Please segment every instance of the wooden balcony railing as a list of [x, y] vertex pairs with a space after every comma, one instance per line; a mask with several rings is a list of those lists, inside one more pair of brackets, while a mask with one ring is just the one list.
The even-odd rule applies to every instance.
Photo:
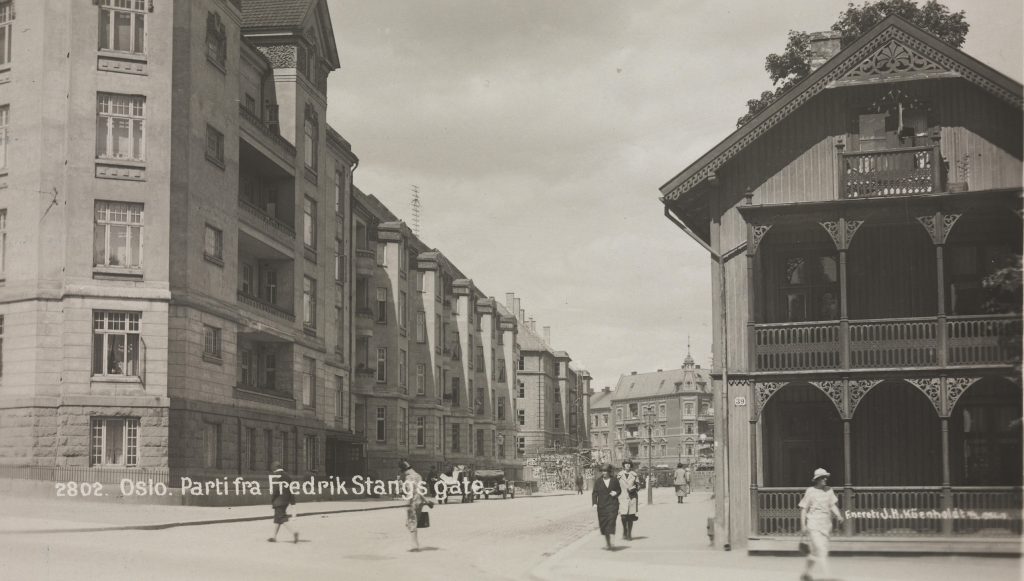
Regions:
[[[997, 537], [1021, 536], [1022, 532], [1021, 507], [1022, 490], [1018, 487], [955, 487], [943, 489], [939, 486], [905, 487], [854, 487], [848, 489], [834, 488], [847, 519], [846, 525], [834, 531], [837, 536], [904, 536], [975, 535]], [[753, 491], [753, 533], [757, 535], [795, 536], [800, 534], [800, 511], [798, 504], [804, 493], [804, 488], [763, 488]]]
[[243, 291], [237, 291], [237, 301], [256, 310], [290, 322], [294, 322], [295, 318], [293, 314], [265, 301], [242, 292]]
[[840, 166], [842, 170], [840, 178], [840, 195], [845, 198], [859, 198], [893, 196], [933, 193], [941, 191], [941, 159], [938, 145], [931, 146], [864, 152], [840, 153]]
[[829, 321], [800, 323], [754, 324], [754, 363], [757, 371], [792, 371], [838, 369], [865, 369], [952, 366], [997, 365], [1008, 363], [1014, 359], [1006, 340], [1021, 329], [1021, 315], [984, 315], [976, 316], [857, 320], [847, 322]]

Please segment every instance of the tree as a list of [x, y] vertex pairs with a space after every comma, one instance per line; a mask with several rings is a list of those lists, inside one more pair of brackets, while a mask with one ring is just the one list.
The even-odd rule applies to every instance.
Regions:
[[[858, 5], [849, 4], [830, 29], [841, 34], [842, 47], [846, 47], [887, 17], [896, 15], [929, 32], [945, 43], [955, 48], [962, 47], [969, 29], [965, 11], [953, 12], [936, 0], [929, 0], [919, 7], [917, 0], [879, 0]], [[790, 30], [788, 37], [788, 42], [782, 53], [773, 53], [766, 56], [765, 67], [775, 87], [774, 91], [765, 91], [757, 98], [747, 101], [748, 112], [737, 120], [737, 127], [744, 125], [788, 90], [812, 73], [809, 33]]]
[[[989, 313], [1002, 314], [1020, 314], [1024, 298], [1024, 276], [1020, 254], [1010, 258], [1005, 265], [986, 277], [981, 283], [987, 294], [987, 299], [984, 305], [984, 310]], [[1021, 321], [1015, 318], [1012, 322], [1002, 328], [999, 339], [1002, 347], [1008, 355], [1016, 370], [1015, 376], [1020, 378], [1021, 370], [1021, 359], [1023, 343]]]

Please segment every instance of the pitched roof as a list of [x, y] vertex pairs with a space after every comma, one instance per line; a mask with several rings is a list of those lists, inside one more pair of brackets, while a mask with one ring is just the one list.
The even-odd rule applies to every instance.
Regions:
[[270, 28], [299, 28], [304, 22], [311, 7], [317, 0], [242, 0], [242, 26], [244, 30]]
[[[815, 96], [828, 88], [844, 85], [844, 81], [858, 76], [858, 69], [869, 60], [896, 44], [901, 45], [925, 60], [934, 70], [947, 72], [947, 76], [961, 77], [1017, 107], [1021, 107], [1024, 103], [1021, 84], [961, 51], [946, 44], [930, 34], [897, 16], [890, 16], [816, 70], [744, 125], [739, 128], [660, 188], [666, 204], [676, 200], [706, 180], [728, 161]], [[914, 79], [914, 75], [903, 75], [903, 79]], [[870, 79], [862, 79], [861, 82], [877, 82]]]
[[526, 325], [521, 325], [517, 337], [517, 341], [521, 351], [543, 352], [554, 353], [550, 346], [547, 345], [540, 336], [539, 336]]
[[595, 409], [610, 408], [611, 403], [614, 392], [601, 390], [590, 397], [590, 409], [593, 410]]
[[[614, 400], [619, 401], [627, 399], [653, 397], [672, 395], [676, 393], [675, 383], [679, 382], [684, 383], [683, 390], [687, 392], [707, 391], [707, 371], [695, 368], [691, 370], [680, 368], [662, 371], [625, 375], [621, 375], [614, 391]], [[693, 373], [692, 385], [685, 385], [691, 372]]]

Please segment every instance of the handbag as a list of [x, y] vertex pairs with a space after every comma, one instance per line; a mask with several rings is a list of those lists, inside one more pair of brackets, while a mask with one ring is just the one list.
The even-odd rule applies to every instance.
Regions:
[[809, 555], [811, 551], [807, 535], [803, 535], [800, 540], [798, 544], [798, 549], [801, 555], [805, 556]]
[[418, 513], [417, 520], [417, 528], [430, 528], [430, 516], [429, 512], [422, 511]]

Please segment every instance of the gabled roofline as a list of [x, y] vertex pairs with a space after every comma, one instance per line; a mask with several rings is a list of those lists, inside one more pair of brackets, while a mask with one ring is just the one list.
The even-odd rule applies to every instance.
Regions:
[[750, 121], [735, 131], [660, 188], [663, 203], [669, 204], [704, 181], [723, 165], [813, 97], [819, 94], [867, 57], [883, 43], [895, 37], [917, 43], [930, 52], [929, 56], [969, 81], [976, 84], [1017, 107], [1022, 107], [1022, 84], [963, 52], [944, 43], [932, 35], [897, 16], [889, 16], [864, 35], [798, 83]]

